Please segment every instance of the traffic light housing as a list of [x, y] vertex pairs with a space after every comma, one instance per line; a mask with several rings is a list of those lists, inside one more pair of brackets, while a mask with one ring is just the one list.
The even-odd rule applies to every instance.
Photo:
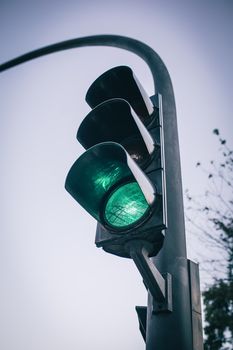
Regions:
[[164, 159], [162, 99], [160, 95], [149, 98], [132, 71], [129, 67], [121, 66], [107, 71], [92, 84], [87, 93], [86, 98], [89, 105], [93, 108], [80, 125], [77, 135], [77, 139], [87, 150], [73, 165], [68, 173], [65, 185], [67, 190], [98, 222], [95, 243], [106, 251], [124, 257], [131, 257], [126, 243], [135, 240], [143, 240], [148, 247], [149, 256], [155, 256], [162, 247], [164, 236], [164, 231], [167, 227], [166, 216], [166, 192]]

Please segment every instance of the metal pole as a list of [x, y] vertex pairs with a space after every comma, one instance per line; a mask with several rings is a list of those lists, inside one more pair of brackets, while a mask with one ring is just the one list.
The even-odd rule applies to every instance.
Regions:
[[[186, 252], [183, 200], [181, 179], [180, 160], [175, 102], [172, 85], [169, 74], [162, 60], [152, 48], [141, 42], [130, 38], [114, 35], [99, 35], [74, 39], [48, 46], [21, 56], [4, 64], [0, 65], [0, 72], [32, 59], [59, 51], [85, 46], [112, 46], [124, 49], [132, 52], [139, 56], [148, 64], [153, 76], [155, 88], [155, 93], [161, 93], [163, 100], [164, 127], [165, 161], [166, 169], [168, 224], [164, 245], [158, 256], [152, 259], [161, 274], [169, 273], [172, 275], [173, 305], [173, 311], [168, 313], [153, 313], [153, 298], [149, 294], [147, 310], [146, 350], [202, 350], [201, 331], [196, 325], [197, 323], [200, 327], [200, 311], [199, 302], [194, 302], [195, 296], [198, 301], [198, 293], [199, 287], [197, 281], [197, 274], [195, 268], [190, 270]], [[191, 293], [191, 285], [195, 284], [195, 293]]]

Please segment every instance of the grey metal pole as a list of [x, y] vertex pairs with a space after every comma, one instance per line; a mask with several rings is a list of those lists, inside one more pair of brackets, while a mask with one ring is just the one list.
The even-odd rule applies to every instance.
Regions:
[[184, 218], [182, 186], [181, 179], [180, 158], [177, 127], [176, 110], [172, 84], [168, 72], [166, 68], [159, 58], [154, 59], [153, 66], [157, 90], [162, 95], [163, 103], [164, 138], [167, 196], [167, 212], [168, 228], [165, 236], [164, 245], [159, 254], [153, 260], [155, 264], [161, 273], [170, 273], [172, 277], [172, 297], [173, 311], [170, 313], [153, 313], [153, 298], [149, 295], [148, 300], [146, 342], [146, 350], [166, 350], [170, 349], [185, 350], [193, 349], [192, 311], [191, 308], [190, 288], [186, 248]]
[[186, 248], [182, 189], [176, 112], [174, 95], [171, 80], [168, 72], [162, 60], [152, 48], [141, 42], [130, 38], [114, 35], [99, 35], [74, 39], [48, 46], [21, 56], [4, 64], [0, 65], [0, 72], [32, 59], [55, 52], [85, 46], [112, 46], [124, 49], [132, 52], [139, 56], [148, 64], [153, 76], [155, 88], [155, 93], [161, 93], [163, 100], [164, 126], [165, 160], [166, 170], [168, 227], [165, 238], [164, 245], [158, 256], [152, 259], [160, 273], [170, 273], [172, 276], [172, 287], [173, 311], [166, 313], [153, 313], [153, 299], [149, 294], [148, 301], [147, 312], [146, 341], [146, 350], [199, 350], [203, 349], [200, 325], [200, 309], [198, 277], [197, 269], [194, 264], [190, 264], [187, 259]]

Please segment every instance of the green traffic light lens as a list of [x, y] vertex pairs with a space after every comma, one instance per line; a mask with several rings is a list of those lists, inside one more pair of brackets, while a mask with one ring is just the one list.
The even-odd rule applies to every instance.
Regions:
[[105, 207], [105, 219], [108, 224], [116, 229], [119, 228], [119, 229], [126, 228], [131, 225], [134, 224], [141, 219], [147, 214], [150, 207], [147, 202], [142, 192], [140, 187], [137, 182], [132, 182], [123, 185], [115, 190], [110, 196]]
[[104, 142], [90, 148], [80, 157], [76, 161], [71, 168], [67, 176], [65, 184], [66, 189], [81, 206], [85, 209], [99, 222], [104, 226], [107, 226], [118, 232], [126, 230], [142, 221], [150, 213], [150, 209], [154, 202], [156, 196], [154, 188], [150, 181], [121, 145], [113, 142]]

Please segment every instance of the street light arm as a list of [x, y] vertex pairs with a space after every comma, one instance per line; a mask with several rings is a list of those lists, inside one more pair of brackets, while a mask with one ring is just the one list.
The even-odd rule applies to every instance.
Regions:
[[[2, 72], [18, 65], [34, 59], [43, 56], [57, 52], [81, 47], [90, 46], [105, 46], [121, 48], [134, 53], [140, 57], [146, 62], [150, 69], [153, 77], [155, 93], [156, 92], [164, 93], [161, 91], [162, 85], [164, 85], [164, 81], [166, 81], [166, 92], [170, 91], [173, 96], [173, 91], [171, 82], [169, 74], [163, 62], [159, 56], [152, 48], [140, 41], [127, 37], [116, 35], [95, 35], [72, 39], [65, 41], [46, 46], [36, 50], [30, 52], [11, 60], [0, 65], [0, 72]], [[161, 77], [163, 77], [163, 84], [160, 84]]]

